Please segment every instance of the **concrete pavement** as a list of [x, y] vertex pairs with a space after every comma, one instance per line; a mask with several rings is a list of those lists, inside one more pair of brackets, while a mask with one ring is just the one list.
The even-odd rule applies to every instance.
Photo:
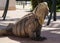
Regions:
[[[47, 20], [46, 18], [44, 25], [43, 23], [42, 34], [40, 35], [47, 37], [47, 40], [43, 41], [34, 41], [28, 38], [23, 38], [12, 36], [1, 36], [0, 39], [0, 43], [60, 43], [60, 12], [57, 12], [57, 21], [54, 21], [52, 20], [49, 26], [46, 26]], [[14, 11], [16, 10], [10, 11], [8, 11], [7, 16], [5, 21], [2, 20], [2, 17], [3, 11], [4, 10], [0, 11], [0, 29], [6, 29], [10, 22], [11, 23], [16, 23], [20, 18], [29, 13], [31, 12], [26, 12], [26, 10], [18, 10]]]

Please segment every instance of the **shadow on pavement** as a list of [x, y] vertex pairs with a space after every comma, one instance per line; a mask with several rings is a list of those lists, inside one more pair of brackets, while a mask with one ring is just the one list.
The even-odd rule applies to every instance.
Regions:
[[21, 43], [59, 43], [60, 41], [60, 32], [59, 34], [60, 30], [60, 29], [53, 29], [55, 30], [50, 30], [42, 31], [42, 36], [48, 37], [47, 38], [47, 40], [43, 41], [34, 41], [28, 38], [23, 38], [12, 36], [7, 36], [12, 40], [13, 40], [17, 41]]
[[10, 19], [6, 19], [4, 20], [0, 19], [0, 21], [16, 21], [21, 19], [19, 18], [14, 18]]

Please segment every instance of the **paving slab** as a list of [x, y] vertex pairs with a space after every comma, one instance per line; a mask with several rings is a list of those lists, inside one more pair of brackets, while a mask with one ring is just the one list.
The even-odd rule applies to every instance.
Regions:
[[9, 23], [15, 23], [24, 16], [28, 14], [29, 13], [31, 12], [25, 12], [25, 10], [9, 10], [7, 13], [6, 19], [4, 21], [2, 17], [4, 11], [3, 10], [1, 11], [0, 9], [0, 28], [6, 28], [6, 25], [7, 27]]
[[[0, 39], [0, 43], [60, 43], [60, 12], [57, 12], [57, 21], [55, 21], [51, 20], [51, 22], [49, 26], [46, 25], [47, 21], [47, 20], [46, 18], [44, 25], [43, 23], [42, 31], [41, 35], [47, 37], [47, 40], [43, 41], [34, 41], [28, 38], [23, 38], [12, 36], [1, 36]], [[31, 12], [26, 12], [26, 10], [18, 10], [8, 11], [6, 18], [6, 20], [4, 22], [2, 19], [3, 11], [4, 10], [0, 11], [0, 29], [6, 29], [6, 28], [9, 24], [10, 23], [16, 23], [20, 18], [29, 13]]]

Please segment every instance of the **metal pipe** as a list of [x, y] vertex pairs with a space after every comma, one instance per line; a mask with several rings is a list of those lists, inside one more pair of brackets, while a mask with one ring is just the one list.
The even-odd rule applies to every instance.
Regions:
[[3, 16], [3, 20], [5, 20], [8, 9], [9, 4], [9, 0], [7, 0], [6, 3], [3, 15], [2, 18]]

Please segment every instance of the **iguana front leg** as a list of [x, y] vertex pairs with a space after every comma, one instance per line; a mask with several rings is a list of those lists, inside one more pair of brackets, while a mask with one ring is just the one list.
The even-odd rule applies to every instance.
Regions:
[[35, 40], [38, 41], [43, 41], [47, 39], [46, 37], [42, 37], [41, 35], [41, 31], [42, 27], [40, 24], [37, 28], [36, 32], [36, 36]]

